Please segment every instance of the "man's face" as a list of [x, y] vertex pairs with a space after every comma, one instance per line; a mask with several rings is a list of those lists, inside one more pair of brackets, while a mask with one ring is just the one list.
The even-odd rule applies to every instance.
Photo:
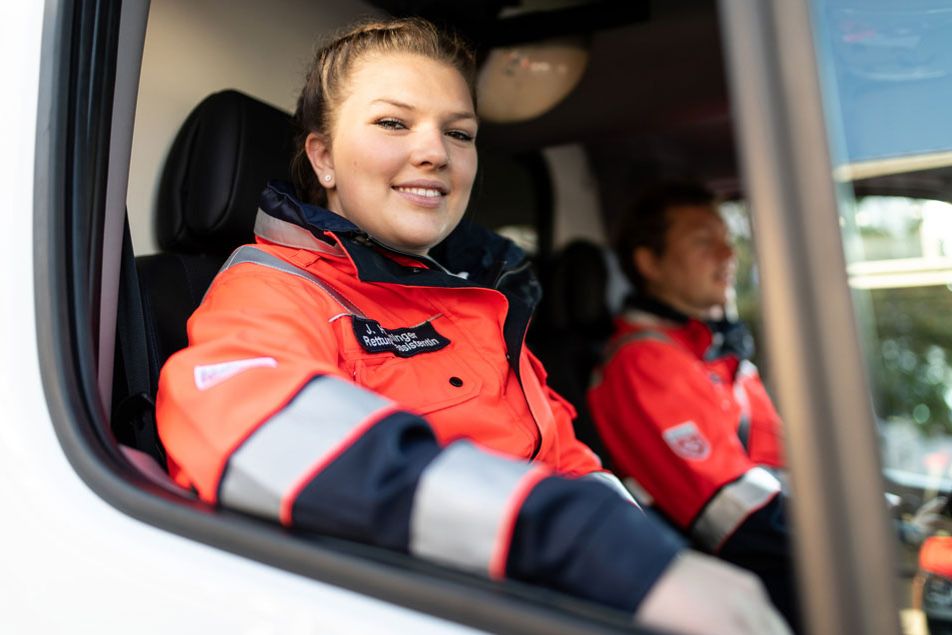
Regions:
[[634, 254], [636, 264], [645, 278], [648, 293], [690, 316], [703, 317], [713, 308], [726, 303], [728, 290], [732, 286], [735, 266], [734, 253], [726, 224], [711, 205], [687, 205], [667, 208], [668, 229], [665, 238], [665, 251], [660, 257], [647, 248], [637, 248]]

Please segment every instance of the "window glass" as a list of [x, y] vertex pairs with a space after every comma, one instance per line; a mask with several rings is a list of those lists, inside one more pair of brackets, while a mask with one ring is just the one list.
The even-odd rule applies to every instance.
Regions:
[[[938, 615], [942, 603], [952, 604], [952, 592], [942, 598], [934, 590], [937, 584], [952, 583], [952, 578], [937, 574], [923, 546], [945, 541], [952, 527], [948, 507], [942, 500], [952, 489], [952, 324], [952, 206], [942, 200], [902, 196], [868, 196], [846, 191], [840, 204], [848, 266], [848, 278], [863, 339], [878, 430], [888, 499], [894, 507], [896, 535], [900, 550], [903, 623], [906, 634], [927, 633], [927, 622], [947, 619]], [[952, 567], [952, 559], [942, 556], [942, 567]], [[923, 595], [926, 581], [933, 592]], [[862, 192], [861, 182], [853, 182], [858, 191]]]
[[852, 162], [948, 150], [952, 148], [952, 119], [948, 115], [948, 105], [952, 96], [952, 5], [946, 0], [813, 0], [822, 57], [821, 68], [825, 70], [827, 87], [836, 91], [825, 96], [831, 116], [837, 116], [839, 140]]
[[952, 527], [943, 497], [952, 486], [952, 248], [952, 117], [947, 116], [952, 90], [952, 5], [946, 0], [811, 0], [816, 46], [848, 276], [868, 367], [884, 472], [901, 555], [900, 582], [903, 629], [908, 633], [944, 632], [952, 623], [952, 555], [939, 555]]
[[948, 316], [952, 314], [952, 203], [918, 198], [883, 196], [864, 196], [856, 201], [852, 232], [860, 251], [849, 265], [850, 285], [861, 298], [857, 305], [867, 309], [867, 350], [870, 363], [875, 411], [880, 422], [883, 445], [883, 463], [894, 479], [911, 484], [924, 482], [921, 477], [934, 478], [937, 461], [947, 464], [952, 456], [952, 329], [948, 328]]

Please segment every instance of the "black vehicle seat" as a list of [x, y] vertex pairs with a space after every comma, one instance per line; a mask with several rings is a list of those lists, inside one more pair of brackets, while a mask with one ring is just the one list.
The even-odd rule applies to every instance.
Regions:
[[600, 361], [603, 349], [613, 330], [612, 311], [609, 301], [610, 269], [606, 250], [592, 242], [576, 239], [554, 255], [543, 276], [544, 292], [543, 300], [532, 334], [530, 344], [545, 366], [550, 386], [574, 405], [578, 412], [575, 427], [576, 436], [600, 456], [607, 468], [609, 459], [588, 411], [586, 395], [592, 373]]
[[260, 194], [269, 179], [288, 179], [292, 147], [292, 125], [288, 114], [237, 91], [229, 90], [211, 95], [200, 103], [187, 118], [170, 149], [159, 187], [155, 231], [162, 253], [136, 258], [143, 298], [155, 317], [156, 372], [169, 356], [186, 345], [185, 320], [197, 307], [214, 276], [229, 254], [238, 246], [253, 241], [253, 227]]
[[[242, 244], [253, 241], [253, 229], [259, 195], [269, 179], [289, 179], [293, 130], [289, 114], [239, 92], [230, 89], [209, 96], [196, 107], [183, 124], [172, 145], [160, 180], [155, 225], [160, 253], [135, 258], [145, 326], [147, 359], [133, 362], [148, 365], [150, 404], [154, 403], [159, 371], [169, 356], [187, 345], [186, 323], [229, 253]], [[127, 417], [115, 416], [129, 392], [119, 381], [114, 392], [113, 431], [119, 443], [150, 455], [161, 465], [165, 465], [161, 447], [138, 447]], [[120, 380], [126, 360], [119, 360], [116, 375]]]

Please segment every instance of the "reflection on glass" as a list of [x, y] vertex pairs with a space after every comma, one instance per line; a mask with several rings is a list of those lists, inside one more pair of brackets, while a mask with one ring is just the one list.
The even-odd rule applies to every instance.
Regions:
[[815, 3], [827, 61], [828, 82], [835, 87], [835, 95], [827, 96], [831, 106], [834, 100], [849, 161], [854, 162], [880, 158], [940, 151], [952, 148], [952, 118], [948, 118], [948, 104], [952, 94], [952, 5], [945, 0], [908, 0], [901, 2], [878, 0], [829, 0]]

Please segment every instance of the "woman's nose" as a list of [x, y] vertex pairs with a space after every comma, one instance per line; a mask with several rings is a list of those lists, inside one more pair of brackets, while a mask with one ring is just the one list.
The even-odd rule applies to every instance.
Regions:
[[449, 160], [449, 156], [446, 145], [446, 140], [441, 130], [425, 129], [419, 131], [416, 136], [416, 141], [411, 158], [412, 162], [416, 165], [429, 165], [436, 168], [441, 168], [446, 166]]

